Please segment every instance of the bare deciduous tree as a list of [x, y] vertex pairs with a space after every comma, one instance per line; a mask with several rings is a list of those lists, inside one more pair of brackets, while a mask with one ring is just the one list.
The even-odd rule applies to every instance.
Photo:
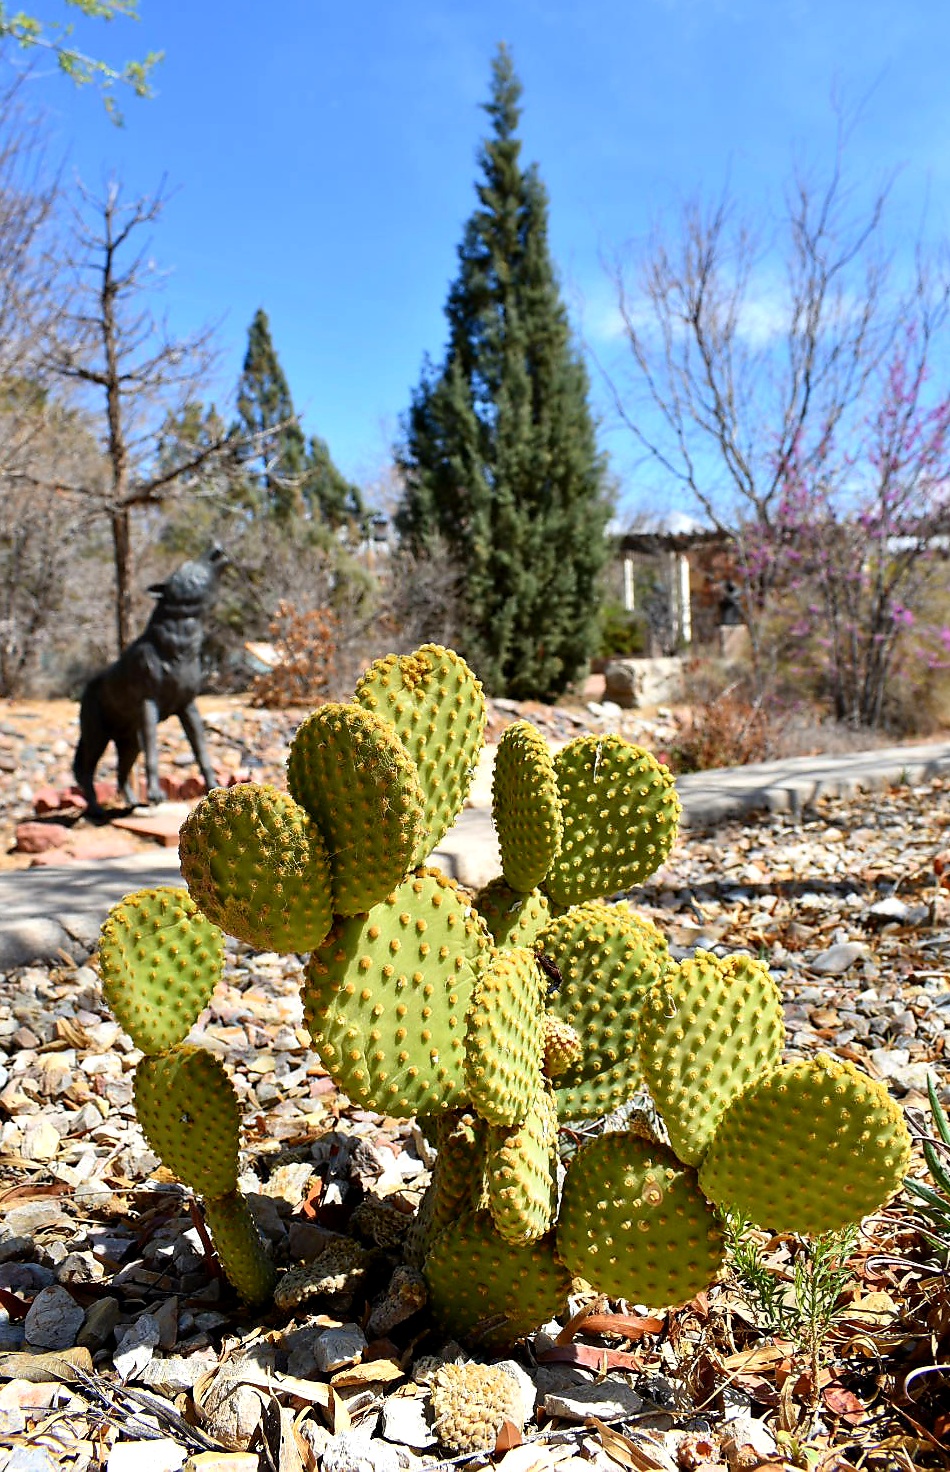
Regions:
[[75, 213], [73, 244], [66, 261], [72, 292], [69, 309], [48, 351], [47, 364], [58, 380], [79, 390], [95, 421], [108, 471], [105, 480], [79, 481], [67, 486], [110, 524], [115, 565], [117, 637], [120, 649], [131, 640], [133, 579], [131, 525], [133, 512], [161, 505], [167, 498], [198, 487], [202, 476], [219, 457], [230, 454], [232, 439], [222, 422], [219, 432], [168, 464], [157, 455], [163, 425], [200, 396], [215, 362], [210, 328], [183, 340], [175, 338], [152, 310], [149, 298], [160, 282], [143, 233], [158, 221], [165, 203], [164, 189], [126, 204], [115, 181], [99, 199], [81, 189], [81, 205]]

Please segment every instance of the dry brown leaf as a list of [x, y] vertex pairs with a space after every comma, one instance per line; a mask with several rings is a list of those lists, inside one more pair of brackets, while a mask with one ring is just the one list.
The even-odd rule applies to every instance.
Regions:
[[496, 1465], [495, 1472], [551, 1472], [559, 1460], [559, 1449], [537, 1444], [524, 1443], [507, 1451]]
[[496, 1438], [495, 1453], [505, 1453], [521, 1445], [523, 1441], [521, 1430], [514, 1422], [506, 1419], [502, 1423]]
[[758, 1372], [775, 1366], [787, 1357], [790, 1347], [785, 1341], [770, 1345], [761, 1345], [747, 1351], [740, 1351], [725, 1358], [722, 1363], [722, 1369], [728, 1373], [735, 1371]]
[[592, 1416], [588, 1422], [597, 1432], [601, 1444], [610, 1457], [620, 1465], [634, 1472], [672, 1472], [676, 1464], [664, 1442], [645, 1431], [635, 1438], [622, 1434]]
[[647, 1334], [661, 1333], [665, 1325], [665, 1319], [621, 1314], [590, 1314], [580, 1326], [580, 1332], [596, 1334], [612, 1334], [632, 1340], [639, 1340]]
[[367, 1384], [392, 1382], [405, 1377], [405, 1372], [394, 1360], [383, 1358], [365, 1361], [355, 1365], [346, 1367], [331, 1376], [331, 1385], [340, 1388], [349, 1388]]
[[52, 1381], [72, 1382], [78, 1379], [82, 1373], [92, 1374], [93, 1364], [89, 1350], [83, 1347], [75, 1347], [64, 1350], [38, 1354], [15, 1352], [0, 1355], [0, 1379], [21, 1379], [35, 1382]]
[[641, 1370], [645, 1361], [641, 1355], [587, 1345], [572, 1344], [561, 1346], [556, 1346], [537, 1355], [538, 1363], [564, 1363], [600, 1372], [609, 1369]]

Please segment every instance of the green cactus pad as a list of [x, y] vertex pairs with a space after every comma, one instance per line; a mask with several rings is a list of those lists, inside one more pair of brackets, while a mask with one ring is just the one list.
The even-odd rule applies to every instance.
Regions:
[[537, 948], [560, 969], [562, 984], [546, 998], [548, 1011], [573, 1027], [585, 1046], [581, 1063], [569, 1066], [557, 1081], [558, 1110], [562, 1121], [598, 1117], [618, 1108], [642, 1086], [637, 1053], [638, 1017], [644, 994], [657, 980], [668, 963], [666, 942], [658, 928], [634, 914], [627, 904], [608, 905], [592, 903], [572, 908], [551, 922], [538, 936]]
[[390, 722], [356, 705], [325, 704], [308, 716], [294, 735], [287, 766], [289, 792], [315, 821], [327, 845], [333, 879], [334, 913], [346, 916], [368, 911], [404, 879], [413, 866], [413, 857], [426, 839], [423, 798], [416, 769]]
[[596, 1291], [654, 1308], [683, 1304], [709, 1285], [720, 1267], [724, 1253], [723, 1239], [712, 1210], [698, 1189], [696, 1171], [682, 1164], [667, 1147], [645, 1139], [635, 1132], [608, 1133], [582, 1146], [567, 1169], [557, 1229], [557, 1251], [572, 1273], [587, 1280]]
[[374, 663], [359, 680], [355, 693], [355, 702], [392, 723], [416, 767], [424, 799], [427, 835], [415, 852], [413, 865], [421, 863], [436, 847], [462, 810], [482, 745], [486, 711], [482, 687], [463, 659], [452, 651], [435, 644], [425, 644], [407, 657], [389, 656]]
[[669, 770], [644, 750], [615, 735], [589, 735], [572, 740], [554, 759], [564, 828], [560, 849], [541, 886], [562, 907], [616, 894], [646, 880], [665, 861], [675, 838], [681, 808]]
[[189, 1187], [208, 1199], [226, 1195], [236, 1189], [240, 1122], [240, 1110], [235, 1090], [220, 1060], [205, 1049], [186, 1045], [157, 1057], [144, 1057], [137, 1066], [133, 1092], [137, 1117], [147, 1139], [164, 1164]]
[[549, 1086], [542, 1084], [522, 1123], [510, 1129], [489, 1127], [484, 1168], [491, 1214], [499, 1235], [510, 1244], [526, 1244], [539, 1240], [550, 1228], [557, 1202], [557, 1147], [558, 1125], [556, 1102]]
[[105, 998], [116, 1018], [138, 1048], [148, 1055], [164, 1052], [181, 1042], [206, 1006], [223, 969], [224, 949], [222, 932], [207, 919], [183, 888], [160, 887], [131, 893], [111, 909], [102, 927], [99, 945], [99, 966]]
[[238, 1189], [224, 1196], [204, 1200], [204, 1215], [225, 1275], [245, 1301], [252, 1306], [266, 1304], [272, 1297], [276, 1281], [276, 1272], [263, 1238], [252, 1216], [245, 1198]]
[[820, 1053], [812, 1060], [797, 1061], [780, 1067], [743, 1092], [724, 1113], [699, 1173], [703, 1192], [720, 1207], [739, 1210], [753, 1222], [770, 1230], [818, 1235], [858, 1222], [885, 1203], [899, 1187], [910, 1163], [910, 1140], [900, 1107], [890, 1097], [884, 1085], [867, 1077], [846, 1061]]
[[473, 991], [465, 1038], [465, 1070], [469, 1098], [480, 1116], [495, 1125], [511, 1126], [523, 1120], [540, 1087], [544, 1032], [543, 979], [533, 951], [521, 948], [497, 953], [491, 965], [483, 969]]
[[425, 1261], [424, 1272], [429, 1288], [431, 1310], [446, 1332], [483, 1350], [501, 1350], [558, 1314], [566, 1307], [571, 1277], [554, 1254], [553, 1233], [532, 1244], [519, 1246], [506, 1243], [496, 1233], [489, 1212], [463, 1215], [437, 1237]]
[[406, 881], [366, 915], [337, 920], [327, 940], [310, 955], [302, 993], [307, 1024], [325, 1066], [354, 1103], [401, 1117], [458, 1107], [468, 1100], [464, 1077], [465, 1021], [476, 973], [488, 952], [491, 941], [481, 921], [451, 881], [436, 871], [423, 871]]
[[492, 811], [500, 848], [504, 878], [514, 890], [526, 893], [535, 889], [549, 869], [561, 843], [562, 823], [557, 783], [551, 753], [541, 732], [528, 721], [517, 721], [506, 729], [499, 743], [494, 763]]
[[538, 889], [526, 894], [514, 891], [500, 875], [491, 881], [476, 894], [474, 904], [488, 928], [496, 945], [501, 948], [530, 947], [541, 929], [549, 923], [551, 915], [547, 897]]
[[228, 789], [214, 789], [194, 809], [182, 826], [179, 848], [182, 872], [193, 899], [212, 921], [233, 936], [257, 948], [279, 952], [308, 952], [328, 934], [332, 918], [332, 877], [326, 847], [317, 826], [304, 809], [288, 795], [270, 786], [247, 783]]
[[671, 966], [644, 997], [640, 1015], [639, 1056], [644, 1078], [667, 1128], [671, 1144], [680, 1161], [699, 1166], [725, 1109], [745, 1088], [779, 1064], [784, 1044], [784, 1021], [781, 996], [764, 963], [740, 954], [723, 960], [700, 949], [693, 957]]
[[484, 1151], [487, 1125], [471, 1112], [451, 1111], [439, 1117], [435, 1132], [437, 1154], [430, 1181], [411, 1226], [406, 1246], [407, 1261], [421, 1266], [433, 1241], [460, 1213], [477, 1210], [481, 1196], [484, 1165]]

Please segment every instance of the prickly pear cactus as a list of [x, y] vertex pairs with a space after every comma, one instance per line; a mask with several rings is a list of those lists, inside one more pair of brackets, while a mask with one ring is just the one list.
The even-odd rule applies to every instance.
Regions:
[[[701, 951], [674, 965], [660, 930], [612, 897], [647, 879], [666, 860], [680, 809], [668, 770], [619, 736], [581, 737], [552, 757], [538, 731], [523, 721], [509, 727], [498, 749], [492, 799], [503, 869], [472, 901], [449, 878], [421, 866], [461, 810], [481, 748], [486, 708], [479, 683], [459, 655], [429, 644], [412, 654], [378, 660], [360, 680], [352, 704], [323, 706], [304, 721], [293, 742], [288, 767], [289, 792], [248, 784], [204, 798], [181, 831], [184, 890], [141, 891], [114, 909], [102, 930], [100, 965], [106, 997], [142, 1052], [134, 1091], [140, 1123], [163, 1161], [201, 1196], [214, 1242], [231, 1283], [252, 1304], [273, 1298], [274, 1270], [237, 1183], [239, 1112], [234, 1088], [213, 1055], [183, 1042], [210, 997], [223, 962], [223, 930], [250, 946], [309, 953], [301, 996], [313, 1044], [338, 1086], [358, 1105], [402, 1118], [416, 1115], [437, 1153], [430, 1183], [406, 1240], [405, 1256], [425, 1274], [433, 1314], [447, 1332], [485, 1350], [499, 1349], [564, 1310], [573, 1276], [604, 1293], [659, 1308], [689, 1299], [715, 1276], [722, 1258], [718, 1211], [735, 1208], [765, 1228], [818, 1233], [859, 1219], [888, 1200], [907, 1168], [911, 1147], [901, 1112], [882, 1087], [837, 1058], [782, 1064], [782, 1000], [764, 965], [745, 955], [723, 959]], [[648, 1090], [670, 1143], [634, 1126], [577, 1144], [578, 1133]]]

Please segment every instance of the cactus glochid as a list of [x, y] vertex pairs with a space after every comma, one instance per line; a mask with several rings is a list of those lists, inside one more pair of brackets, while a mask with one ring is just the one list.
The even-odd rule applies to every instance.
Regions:
[[[379, 660], [362, 676], [351, 704], [321, 706], [298, 729], [288, 763], [289, 793], [252, 783], [207, 795], [186, 821], [180, 846], [186, 890], [143, 890], [116, 905], [102, 929], [100, 964], [106, 998], [142, 1053], [134, 1091], [140, 1123], [164, 1163], [203, 1198], [211, 1234], [230, 1282], [252, 1304], [273, 1298], [275, 1271], [237, 1183], [239, 1102], [222, 1066], [210, 1053], [185, 1041], [223, 969], [223, 930], [255, 947], [309, 953], [301, 994], [312, 1043], [338, 1086], [359, 1106], [397, 1117], [416, 1116], [438, 1150], [431, 1182], [404, 1244], [405, 1256], [426, 1276], [431, 1312], [448, 1332], [487, 1350], [502, 1347], [564, 1309], [574, 1276], [603, 1293], [659, 1308], [689, 1299], [715, 1276], [723, 1254], [719, 1212], [735, 1208], [762, 1227], [818, 1234], [876, 1211], [900, 1185], [911, 1155], [906, 1125], [884, 1088], [835, 1057], [785, 1063], [781, 997], [764, 964], [741, 954], [724, 960], [702, 950], [674, 964], [660, 930], [613, 897], [648, 878], [666, 860], [680, 808], [667, 767], [617, 735], [580, 737], [553, 757], [538, 730], [522, 720], [500, 742], [492, 798], [503, 871], [472, 900], [439, 870], [423, 867], [464, 803], [482, 744], [486, 710], [480, 684], [458, 654], [429, 644], [410, 655]], [[571, 1158], [559, 1193], [559, 1126], [609, 1115], [648, 1089], [670, 1144], [630, 1129], [590, 1138]]]

